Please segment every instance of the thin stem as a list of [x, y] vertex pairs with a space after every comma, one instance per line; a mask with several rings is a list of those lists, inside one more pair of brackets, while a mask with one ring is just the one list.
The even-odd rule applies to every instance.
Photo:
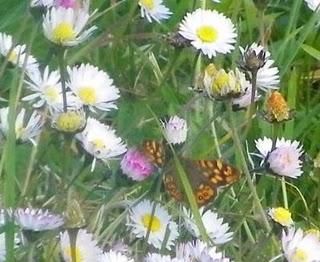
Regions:
[[234, 142], [238, 152], [241, 162], [244, 174], [245, 174], [249, 188], [252, 194], [256, 207], [257, 207], [262, 219], [264, 226], [268, 233], [272, 230], [267, 218], [264, 210], [262, 206], [259, 198], [254, 184], [251, 178], [250, 172], [246, 162], [245, 154], [244, 154], [242, 145], [240, 139], [236, 130], [235, 125], [233, 118], [232, 111], [232, 105], [231, 101], [228, 105], [228, 109], [230, 117], [231, 126], [231, 130]]
[[247, 234], [249, 241], [254, 244], [256, 243], [251, 231], [247, 222], [247, 220], [244, 220], [243, 224], [244, 226], [244, 228]]
[[62, 48], [58, 50], [58, 60], [60, 72], [61, 82], [62, 91], [63, 105], [63, 111], [66, 112], [67, 112], [67, 99], [66, 82], [66, 74], [64, 58], [65, 49], [63, 48]]
[[288, 208], [288, 200], [287, 196], [286, 183], [284, 175], [283, 177], [282, 175], [281, 182], [282, 191], [284, 206], [287, 210]]
[[215, 119], [213, 118], [214, 114], [213, 113], [214, 106], [210, 101], [208, 104], [208, 109], [207, 107], [209, 118], [212, 119], [211, 126], [211, 130], [214, 142], [215, 148], [219, 159], [222, 156], [219, 143], [216, 131], [215, 123]]

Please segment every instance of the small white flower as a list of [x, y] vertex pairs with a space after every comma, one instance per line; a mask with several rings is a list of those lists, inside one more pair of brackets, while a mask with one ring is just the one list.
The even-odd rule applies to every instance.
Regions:
[[[222, 244], [227, 242], [231, 240], [233, 236], [233, 232], [228, 232], [230, 229], [230, 227], [227, 223], [223, 223], [223, 218], [218, 218], [218, 214], [210, 210], [204, 211], [203, 207], [199, 209], [201, 215], [202, 221], [208, 235], [215, 244]], [[194, 222], [193, 217], [191, 210], [184, 208], [183, 211], [186, 216], [184, 219], [187, 230], [195, 237], [199, 238], [201, 235], [198, 228], [197, 224]]]
[[[26, 96], [21, 99], [24, 101], [31, 101], [36, 100], [32, 107], [39, 108], [47, 104], [50, 112], [54, 110], [58, 111], [62, 111], [63, 107], [63, 102], [61, 85], [60, 80], [60, 75], [58, 71], [54, 71], [50, 72], [48, 65], [44, 71], [42, 75], [40, 71], [28, 74], [28, 80], [24, 80], [27, 85], [27, 88], [34, 92], [34, 93]], [[70, 92], [67, 92], [67, 101], [68, 107], [81, 107], [82, 103]]]
[[102, 253], [104, 254], [100, 257], [99, 262], [134, 262], [134, 260], [124, 255], [119, 252], [116, 252], [112, 250], [108, 251], [110, 252]]
[[[238, 109], [244, 108], [248, 107], [251, 103], [252, 90], [252, 86], [250, 82], [247, 86], [246, 84], [246, 89], [245, 94], [237, 98], [233, 98], [232, 101], [233, 106], [234, 106]], [[257, 101], [260, 97], [256, 91], [255, 97], [255, 101]]]
[[292, 225], [294, 223], [291, 217], [291, 214], [289, 210], [285, 208], [281, 207], [276, 207], [278, 208], [270, 208], [268, 212], [268, 215], [275, 221], [283, 226], [287, 226], [288, 227]]
[[65, 262], [72, 262], [72, 253], [74, 250], [76, 257], [76, 261], [80, 261], [91, 262], [98, 261], [102, 256], [102, 250], [98, 246], [97, 242], [92, 234], [81, 228], [76, 235], [75, 247], [71, 246], [69, 235], [67, 231], [60, 234], [60, 248], [63, 258]]
[[88, 106], [93, 112], [95, 107], [104, 111], [108, 111], [111, 109], [116, 109], [115, 101], [120, 97], [118, 89], [113, 85], [113, 81], [108, 74], [94, 66], [87, 64], [82, 64], [78, 67], [68, 68], [70, 80], [67, 84], [72, 91], [80, 100], [83, 104]]
[[163, 123], [165, 136], [168, 143], [173, 144], [179, 144], [184, 143], [187, 137], [187, 121], [182, 118], [177, 117], [179, 116], [172, 116], [167, 123]]
[[[19, 113], [16, 119], [15, 125], [16, 139], [21, 141], [24, 142], [31, 141], [35, 146], [35, 142], [33, 138], [34, 138], [40, 134], [43, 124], [44, 124], [43, 117], [35, 111], [34, 111], [30, 117], [28, 122], [26, 124], [25, 118], [25, 114], [26, 110], [23, 108]], [[5, 136], [7, 136], [9, 132], [9, 124], [8, 120], [9, 108], [7, 107], [5, 108], [1, 108], [0, 111], [0, 129]]]
[[14, 45], [14, 42], [12, 36], [4, 33], [0, 33], [0, 54], [6, 58], [7, 58], [9, 62], [21, 68], [25, 66], [26, 72], [31, 72], [37, 70], [39, 66], [37, 60], [31, 55], [27, 53], [26, 49], [26, 45]]
[[44, 34], [48, 39], [56, 44], [64, 46], [74, 46], [79, 44], [85, 41], [92, 33], [96, 28], [95, 26], [90, 27], [88, 30], [84, 30], [90, 16], [87, 12], [87, 10], [81, 9], [76, 9], [60, 7], [56, 8], [54, 7], [47, 11], [46, 15], [44, 17], [43, 26]]
[[[178, 237], [177, 224], [173, 221], [171, 217], [165, 209], [157, 203], [153, 216], [152, 213], [154, 204], [148, 200], [144, 200], [138, 204], [130, 209], [128, 226], [132, 227], [132, 232], [139, 238], [143, 238], [147, 236], [147, 232], [150, 231], [149, 234], [148, 243], [159, 249], [165, 244], [165, 247], [170, 250], [175, 243], [176, 238]], [[167, 238], [167, 243], [162, 243], [166, 235], [166, 230], [169, 235]]]
[[287, 176], [293, 178], [297, 178], [303, 173], [301, 169], [302, 167], [302, 162], [300, 159], [303, 153], [302, 146], [300, 146], [298, 141], [292, 141], [283, 139], [277, 139], [276, 144], [274, 149], [272, 151], [272, 139], [264, 137], [263, 139], [259, 139], [255, 141], [256, 147], [260, 153], [259, 156], [263, 159], [262, 163], [267, 159], [268, 164], [270, 169], [276, 174], [283, 176]]
[[217, 251], [215, 247], [208, 247], [208, 245], [204, 242], [200, 240], [196, 240], [195, 242], [190, 242], [179, 244], [176, 249], [176, 257], [179, 259], [183, 259], [183, 261], [188, 262], [198, 261], [209, 262], [213, 261], [214, 262], [230, 262], [230, 259], [225, 257], [222, 253]]
[[163, 4], [163, 0], [139, 0], [138, 5], [139, 3], [141, 13], [141, 17], [146, 17], [149, 22], [153, 22], [152, 21], [153, 18], [156, 22], [160, 23], [161, 20], [165, 20], [167, 19], [171, 16], [172, 12]]
[[44, 7], [49, 8], [53, 6], [54, 5], [54, 1], [56, 0], [31, 0], [30, 6], [33, 7]]
[[283, 230], [282, 235], [282, 245], [284, 254], [288, 262], [312, 262], [319, 261], [320, 255], [320, 243], [319, 239], [315, 234], [311, 233], [304, 233], [301, 229], [289, 228], [287, 232]]
[[104, 161], [118, 156], [126, 152], [127, 148], [122, 139], [116, 136], [115, 130], [108, 126], [100, 122], [93, 118], [87, 118], [87, 124], [84, 130], [80, 133], [75, 136], [81, 142], [84, 149], [94, 157], [93, 167], [94, 169], [95, 159], [100, 159]]
[[223, 15], [214, 10], [208, 10], [198, 9], [193, 12], [186, 15], [179, 28], [179, 33], [185, 38], [191, 41], [191, 44], [197, 49], [202, 51], [206, 55], [211, 58], [217, 55], [217, 53], [226, 54], [233, 50], [236, 36], [235, 28], [231, 20]]
[[213, 0], [213, 2], [218, 3], [220, 3], [220, 0]]
[[313, 11], [317, 11], [315, 10], [319, 11], [320, 9], [320, 0], [305, 0], [305, 1], [310, 9]]
[[266, 50], [263, 46], [256, 44], [258, 43], [253, 43], [250, 47], [246, 47], [246, 49], [240, 48], [241, 51], [244, 56], [245, 50], [249, 49], [253, 50], [256, 54], [260, 54], [261, 50], [265, 50], [265, 60], [266, 62], [263, 67], [258, 70], [257, 75], [257, 87], [265, 91], [269, 89], [278, 89], [280, 84], [279, 69], [275, 66], [273, 66], [274, 62], [275, 61], [271, 59], [271, 55], [270, 52]]
[[35, 209], [28, 208], [24, 209], [20, 208], [14, 211], [14, 217], [17, 224], [24, 230], [40, 231], [51, 230], [58, 228], [64, 224], [63, 218], [59, 215], [53, 214], [48, 211], [49, 210]]

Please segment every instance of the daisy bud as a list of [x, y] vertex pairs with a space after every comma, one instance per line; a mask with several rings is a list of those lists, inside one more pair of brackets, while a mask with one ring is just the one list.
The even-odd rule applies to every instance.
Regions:
[[164, 124], [164, 132], [168, 143], [173, 144], [179, 144], [184, 143], [187, 137], [187, 124], [185, 120], [176, 116], [172, 116], [166, 124]]
[[121, 168], [124, 174], [136, 181], [141, 181], [147, 178], [153, 173], [154, 169], [153, 165], [150, 162], [145, 156], [145, 155], [138, 150], [136, 149], [129, 149], [123, 158], [121, 162]]
[[63, 132], [70, 133], [75, 133], [82, 130], [85, 127], [86, 123], [86, 119], [84, 111], [82, 109], [78, 110], [69, 110], [66, 112], [54, 112], [53, 115], [53, 122], [52, 126], [58, 130]]
[[250, 72], [258, 71], [261, 68], [265, 65], [266, 61], [266, 52], [263, 48], [257, 52], [258, 50], [255, 49], [250, 46], [246, 48], [243, 54], [243, 58], [242, 56], [243, 62], [242, 67], [246, 70]]
[[223, 69], [218, 70], [213, 64], [209, 64], [205, 70], [203, 81], [204, 86], [208, 95], [217, 99], [220, 99], [230, 97], [238, 97], [245, 93], [246, 85], [247, 87], [247, 82], [244, 74], [237, 69], [234, 71], [230, 70], [228, 73]]
[[290, 116], [290, 111], [288, 105], [286, 101], [280, 92], [276, 91], [274, 91], [267, 100], [267, 104], [266, 119], [270, 122], [280, 122], [284, 121], [289, 120]]
[[282, 207], [278, 207], [276, 208], [271, 208], [268, 213], [271, 218], [276, 222], [282, 225], [283, 226], [289, 227], [289, 226], [293, 225], [293, 220], [292, 220], [290, 211], [287, 209]]

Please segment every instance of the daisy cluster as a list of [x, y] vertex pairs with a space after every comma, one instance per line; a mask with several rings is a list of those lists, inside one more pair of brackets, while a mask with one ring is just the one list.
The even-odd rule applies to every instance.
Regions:
[[[90, 0], [31, 0], [30, 9], [41, 13], [43, 37], [52, 48], [56, 62], [49, 65], [43, 64], [30, 54], [30, 48], [23, 44], [18, 44], [12, 35], [0, 32], [0, 52], [6, 68], [16, 68], [22, 75], [22, 97], [19, 107], [0, 107], [0, 127], [1, 143], [14, 135], [17, 143], [31, 143], [34, 149], [38, 147], [42, 136], [48, 129], [70, 143], [70, 149], [77, 153], [81, 152], [85, 157], [79, 157], [79, 162], [87, 164], [93, 176], [98, 164], [101, 169], [107, 169], [134, 187], [132, 192], [118, 192], [124, 198], [117, 202], [104, 203], [107, 194], [97, 194], [103, 201], [95, 218], [86, 217], [76, 197], [71, 197], [72, 206], [55, 209], [65, 211], [58, 214], [44, 208], [24, 208], [0, 209], [0, 228], [15, 228], [13, 248], [22, 252], [29, 246], [52, 249], [64, 261], [116, 262], [137, 261], [155, 262], [159, 261], [192, 262], [197, 261], [229, 262], [228, 250], [223, 246], [232, 242], [237, 232], [218, 210], [209, 204], [198, 209], [178, 206], [166, 201], [167, 197], [149, 197], [155, 187], [148, 184], [153, 180], [160, 184], [162, 176], [167, 170], [162, 156], [170, 150], [174, 152], [171, 162], [183, 151], [191, 127], [183, 117], [171, 115], [168, 120], [158, 121], [162, 134], [164, 149], [153, 141], [147, 141], [144, 147], [136, 145], [128, 146], [124, 138], [120, 137], [111, 116], [117, 110], [121, 95], [117, 83], [105, 68], [88, 63], [67, 64], [70, 50], [88, 41], [97, 30], [96, 25], [89, 25], [95, 18], [96, 11], [90, 12]], [[196, 52], [210, 62], [202, 69], [200, 64], [194, 89], [202, 94], [201, 98], [228, 106], [232, 114], [241, 114], [238, 110], [247, 110], [244, 126], [250, 129], [252, 123], [260, 114], [264, 121], [275, 129], [293, 117], [293, 113], [280, 89], [280, 73], [271, 53], [265, 45], [253, 42], [244, 47], [237, 47], [239, 34], [233, 21], [224, 14], [216, 10], [199, 8], [186, 13], [178, 25], [176, 35], [187, 51]], [[264, 222], [271, 234], [272, 226], [281, 228], [281, 254], [288, 262], [307, 261], [320, 261], [320, 232], [316, 229], [302, 230], [288, 208], [285, 185], [304, 175], [303, 164], [304, 147], [301, 142], [282, 137], [275, 133], [273, 137], [254, 138], [256, 150], [242, 157], [246, 179], [259, 204], [260, 199], [255, 189], [256, 175], [261, 175], [260, 170], [276, 181], [281, 181], [284, 194], [284, 207], [279, 206], [263, 210], [257, 217], [251, 209], [249, 214], [241, 214], [246, 233], [252, 238], [251, 227], [246, 221], [247, 216], [258, 220], [268, 216]], [[155, 22], [159, 24], [171, 17], [173, 13], [163, 0], [137, 0], [141, 18], [148, 24]], [[222, 181], [230, 179], [231, 167], [219, 168], [222, 162], [218, 160], [216, 169], [211, 162], [201, 176], [189, 180], [191, 187], [193, 180], [201, 180], [200, 189], [207, 183], [217, 192]], [[235, 51], [239, 51], [238, 67], [229, 68], [213, 63]], [[242, 142], [237, 136], [243, 129], [234, 130], [234, 126], [223, 120], [222, 126], [240, 147]], [[0, 232], [0, 261], [5, 261], [6, 253], [5, 233]], [[46, 247], [46, 242], [41, 242], [41, 233], [48, 232], [54, 247]], [[306, 1], [309, 8], [317, 12], [319, 8], [319, 1]], [[84, 201], [88, 201], [88, 210], [97, 203], [88, 195]], [[49, 206], [59, 198], [55, 196], [44, 202], [43, 207]], [[46, 197], [41, 194], [33, 198], [36, 203], [40, 202]], [[231, 200], [238, 203], [237, 195], [232, 188]], [[121, 210], [120, 214], [108, 212], [113, 208]], [[117, 187], [120, 182], [114, 179], [112, 186]], [[245, 141], [249, 137], [246, 130], [243, 135]], [[217, 133], [212, 123], [213, 137]], [[248, 140], [248, 152], [253, 145]], [[249, 170], [247, 160], [254, 170]], [[198, 175], [194, 167], [192, 175]], [[221, 1], [213, 0], [215, 6]], [[110, 164], [119, 166], [112, 169]], [[264, 100], [264, 108], [259, 108]], [[157, 192], [161, 192], [161, 183]], [[44, 173], [47, 167], [42, 167]], [[136, 243], [136, 248], [130, 248]]]

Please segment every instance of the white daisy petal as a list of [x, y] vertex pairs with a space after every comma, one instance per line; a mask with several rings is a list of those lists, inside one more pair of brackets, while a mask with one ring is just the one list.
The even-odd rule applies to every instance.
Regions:
[[182, 118], [177, 117], [179, 116], [172, 116], [167, 123], [163, 124], [165, 136], [167, 140], [168, 143], [173, 144], [179, 144], [184, 143], [187, 137], [187, 121]]
[[116, 136], [115, 131], [111, 127], [101, 123], [97, 120], [89, 117], [87, 120], [87, 124], [84, 130], [80, 133], [75, 136], [81, 142], [84, 149], [89, 153], [96, 159], [100, 159], [105, 161], [116, 157], [126, 152], [127, 148], [122, 139]]
[[94, 66], [87, 64], [82, 64], [78, 67], [68, 68], [70, 80], [67, 85], [83, 104], [89, 106], [92, 112], [96, 108], [104, 111], [108, 111], [112, 109], [116, 109], [115, 101], [120, 97], [118, 89], [113, 85], [113, 81], [108, 74]]
[[146, 18], [149, 22], [153, 22], [151, 21], [154, 20], [160, 24], [161, 20], [165, 20], [169, 18], [171, 16], [172, 12], [163, 4], [163, 0], [139, 0], [138, 5], [139, 3], [141, 16], [142, 18], [146, 17]]
[[44, 17], [43, 26], [44, 33], [47, 38], [54, 43], [58, 45], [67, 46], [74, 46], [79, 44], [85, 41], [93, 32], [97, 28], [94, 26], [90, 27], [88, 30], [84, 30], [90, 16], [85, 8], [80, 9], [76, 9], [60, 7], [56, 8], [54, 7], [47, 11]]
[[179, 28], [179, 33], [185, 38], [191, 41], [191, 43], [195, 48], [200, 50], [206, 55], [211, 58], [217, 55], [217, 53], [226, 54], [230, 52], [234, 49], [234, 45], [236, 41], [236, 35], [235, 28], [231, 20], [223, 15], [214, 10], [208, 10], [198, 9], [193, 12], [186, 15]]
[[[232, 240], [233, 234], [232, 232], [227, 232], [230, 230], [230, 226], [226, 223], [223, 223], [223, 218], [218, 218], [218, 214], [210, 210], [204, 212], [204, 208], [200, 208], [199, 211], [201, 215], [202, 221], [208, 235], [212, 241], [216, 244], [222, 244], [228, 242]], [[185, 225], [188, 231], [195, 237], [199, 237], [201, 236], [197, 225], [193, 219], [192, 211], [185, 208], [183, 209], [185, 216]]]
[[40, 231], [51, 230], [58, 228], [63, 225], [64, 222], [62, 217], [59, 215], [53, 214], [48, 211], [49, 210], [33, 209], [28, 208], [24, 209], [20, 208], [16, 210], [15, 209], [14, 216], [15, 220], [18, 225], [24, 230]]
[[148, 200], [144, 200], [138, 204], [130, 209], [129, 217], [129, 221], [127, 225], [131, 227], [133, 234], [135, 234], [137, 238], [142, 238], [146, 237], [148, 231], [150, 230], [148, 241], [148, 243], [159, 249], [161, 248], [166, 235], [167, 230], [169, 235], [166, 244], [165, 242], [165, 247], [170, 250], [175, 243], [176, 238], [178, 237], [177, 224], [173, 221], [168, 213], [163, 207], [158, 204], [157, 203], [153, 217], [152, 212], [154, 204]]
[[134, 260], [124, 255], [119, 252], [116, 252], [112, 250], [109, 250], [111, 251], [105, 253], [100, 257], [98, 262], [134, 262]]
[[320, 10], [320, 0], [305, 0], [305, 1], [310, 9], [313, 11]]
[[27, 73], [30, 72], [30, 73], [38, 70], [39, 65], [36, 59], [31, 55], [27, 53], [25, 45], [14, 45], [14, 42], [13, 37], [4, 33], [0, 33], [0, 53], [3, 57], [7, 58], [9, 62], [21, 68], [25, 67]]
[[320, 255], [320, 243], [319, 239], [316, 234], [310, 233], [306, 233], [299, 229], [296, 230], [293, 226], [286, 231], [282, 231], [282, 245], [284, 254], [288, 262], [308, 262], [319, 261]]
[[63, 258], [65, 262], [72, 262], [72, 251], [74, 251], [76, 256], [76, 261], [100, 261], [102, 254], [102, 250], [98, 246], [97, 242], [94, 238], [94, 236], [83, 229], [80, 229], [76, 235], [75, 247], [71, 247], [69, 235], [67, 231], [66, 231], [60, 235], [60, 248]]

